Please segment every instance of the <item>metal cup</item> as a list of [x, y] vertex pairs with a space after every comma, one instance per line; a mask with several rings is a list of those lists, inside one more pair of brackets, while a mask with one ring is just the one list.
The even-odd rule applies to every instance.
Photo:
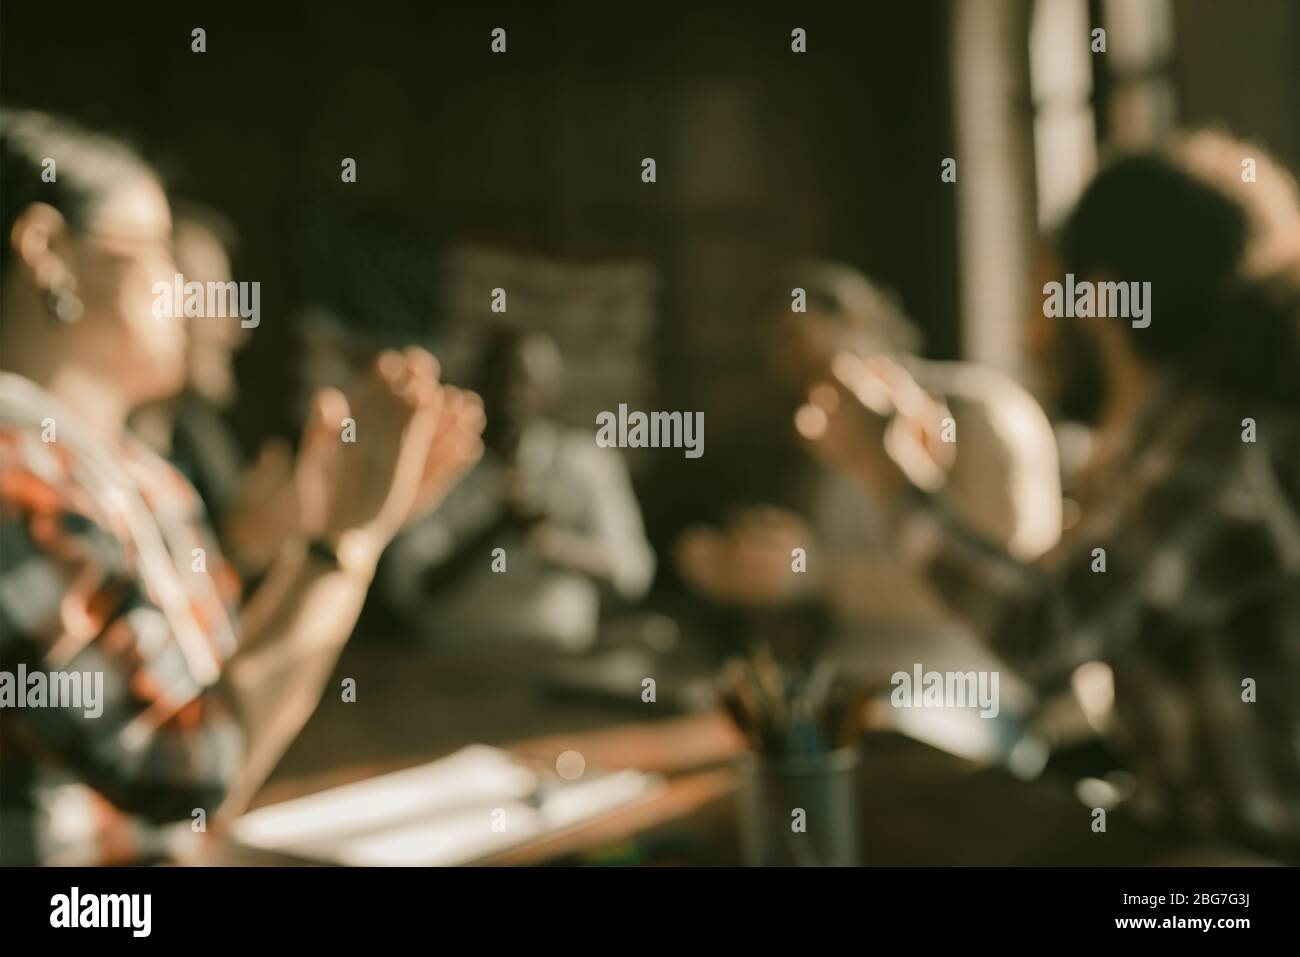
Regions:
[[820, 754], [771, 757], [752, 753], [741, 759], [738, 805], [741, 844], [746, 863], [756, 866], [852, 866], [859, 863], [857, 780], [859, 754], [856, 746]]

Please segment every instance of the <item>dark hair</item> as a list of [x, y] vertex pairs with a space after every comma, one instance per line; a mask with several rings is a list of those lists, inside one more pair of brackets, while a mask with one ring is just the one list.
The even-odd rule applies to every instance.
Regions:
[[488, 328], [483, 339], [476, 368], [472, 377], [471, 386], [482, 395], [495, 394], [507, 377], [515, 374], [514, 365], [534, 346], [540, 345], [558, 357], [558, 347], [548, 334], [535, 330], [526, 330], [514, 325], [499, 323]]
[[[1294, 244], [1300, 235], [1300, 203], [1293, 178], [1261, 149], [1214, 132], [1204, 131], [1176, 139], [1163, 148], [1125, 155], [1108, 164], [1091, 182], [1062, 227], [1060, 245], [1065, 268], [1079, 277], [1107, 273], [1119, 281], [1151, 281], [1151, 322], [1146, 328], [1129, 328], [1134, 349], [1152, 365], [1187, 377], [1198, 385], [1226, 396], [1284, 401], [1300, 398], [1300, 261]], [[1242, 177], [1246, 159], [1252, 159], [1256, 176], [1250, 182]]]
[[[73, 228], [83, 228], [98, 207], [121, 182], [145, 175], [156, 175], [150, 166], [130, 147], [115, 138], [87, 130], [70, 121], [44, 113], [29, 111], [0, 110], [0, 229], [0, 276], [8, 266], [11, 255], [11, 236], [16, 221], [29, 206], [43, 202], [58, 210]], [[54, 160], [52, 181], [45, 181], [46, 160]]]

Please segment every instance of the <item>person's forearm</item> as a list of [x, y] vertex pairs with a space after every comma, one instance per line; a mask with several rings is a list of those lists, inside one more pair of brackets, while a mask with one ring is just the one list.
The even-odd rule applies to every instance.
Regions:
[[255, 793], [314, 710], [362, 608], [371, 577], [364, 572], [345, 571], [299, 546], [287, 546], [241, 617], [245, 640], [227, 667], [223, 680], [243, 725], [247, 746], [243, 770], [223, 806], [222, 816], [240, 813]]
[[1023, 562], [972, 531], [937, 502], [926, 506], [915, 504], [901, 511], [901, 519], [894, 523], [893, 545], [902, 564], [924, 577], [949, 610], [973, 628], [987, 644], [1031, 678], [1059, 671], [1058, 659], [1071, 656], [1070, 596], [1062, 587], [1062, 581], [1033, 564]]

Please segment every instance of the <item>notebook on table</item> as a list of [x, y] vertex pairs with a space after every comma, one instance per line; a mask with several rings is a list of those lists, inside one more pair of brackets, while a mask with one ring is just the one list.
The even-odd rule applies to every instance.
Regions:
[[507, 751], [475, 744], [437, 761], [261, 808], [244, 815], [234, 824], [233, 837], [247, 847], [327, 863], [355, 866], [446, 866], [473, 863], [518, 846], [595, 819], [654, 795], [663, 785], [662, 778], [630, 769], [602, 774], [588, 771], [575, 781], [563, 781], [557, 775], [519, 764]]

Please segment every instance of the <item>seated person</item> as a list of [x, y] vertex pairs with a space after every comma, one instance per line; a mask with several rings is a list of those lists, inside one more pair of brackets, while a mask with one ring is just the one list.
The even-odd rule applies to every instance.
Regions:
[[[175, 821], [187, 832], [201, 811], [213, 833], [245, 806], [315, 708], [363, 603], [380, 552], [410, 516], [438, 502], [481, 452], [482, 409], [476, 398], [438, 384], [434, 357], [419, 351], [384, 354], [348, 392], [318, 392], [296, 464], [297, 524], [250, 603], [241, 602], [238, 580], [210, 534], [194, 487], [125, 428], [132, 410], [173, 396], [185, 382], [185, 319], [154, 312], [155, 285], [171, 286], [178, 268], [172, 255], [172, 214], [157, 176], [133, 151], [113, 140], [40, 113], [0, 113], [0, 271], [3, 275], [0, 397], [0, 673], [72, 677], [96, 701], [5, 709], [0, 726], [5, 771], [0, 777], [0, 861], [6, 864], [135, 863], [164, 857]], [[345, 417], [356, 422], [356, 442], [341, 441]], [[46, 157], [57, 160], [57, 182], [42, 177]]]
[[438, 511], [400, 537], [385, 564], [384, 579], [392, 605], [404, 611], [412, 626], [439, 642], [539, 642], [572, 651], [587, 649], [596, 641], [602, 588], [627, 602], [643, 597], [653, 578], [654, 556], [645, 536], [639, 507], [619, 451], [597, 447], [593, 432], [564, 427], [546, 417], [561, 395], [562, 363], [557, 347], [547, 336], [502, 328], [490, 337], [477, 379], [488, 417], [483, 458]]
[[[253, 464], [247, 463], [223, 415], [239, 394], [232, 364], [235, 353], [247, 343], [250, 331], [239, 314], [207, 315], [187, 325], [185, 388], [177, 395], [135, 411], [129, 427], [153, 449], [179, 468], [195, 487], [226, 555], [246, 581], [260, 576], [295, 529], [297, 504], [292, 481], [293, 454], [288, 443], [279, 438], [267, 441]], [[217, 212], [192, 203], [181, 203], [174, 212], [174, 251], [179, 272], [190, 282], [227, 284], [233, 280], [230, 257], [238, 241], [234, 226]]]
[[[1059, 281], [1150, 282], [1146, 317], [1038, 318], [1041, 322], [1078, 322], [1096, 341], [1105, 363], [1109, 415], [1080, 524], [1059, 547], [1032, 564], [1016, 560], [928, 491], [950, 466], [939, 445], [926, 441], [941, 413], [900, 365], [841, 356], [830, 365], [797, 424], [817, 452], [869, 487], [892, 518], [888, 528], [898, 554], [1042, 690], [1060, 688], [1083, 669], [1109, 673], [1114, 706], [1093, 718], [1137, 780], [1125, 808], [1185, 845], [1232, 844], [1300, 863], [1300, 532], [1300, 200], [1294, 180], [1257, 147], [1200, 132], [1157, 149], [1120, 157], [1101, 171], [1086, 189], [1058, 235]], [[1258, 161], [1258, 183], [1241, 183], [1241, 159]]]
[[[907, 368], [931, 393], [942, 397], [952, 420], [953, 445], [961, 448], [942, 494], [954, 510], [991, 539], [1021, 558], [1034, 558], [1054, 545], [1060, 533], [1060, 483], [1051, 425], [1030, 395], [1008, 376], [970, 363], [928, 361], [915, 356], [919, 334], [894, 303], [855, 269], [834, 263], [813, 262], [793, 266], [776, 286], [766, 328], [768, 363], [777, 379], [801, 401], [837, 352], [845, 350], [859, 356], [889, 356]], [[709, 596], [728, 602], [772, 607], [816, 595], [828, 600], [840, 619], [930, 628], [951, 619], [929, 587], [909, 574], [885, 548], [879, 510], [857, 485], [834, 470], [822, 469], [811, 499], [807, 520], [773, 507], [739, 512], [727, 528], [690, 528], [679, 541], [678, 558], [685, 579]], [[802, 546], [808, 554], [808, 573], [791, 576], [791, 549]], [[806, 291], [806, 312], [792, 311], [791, 289]]]

